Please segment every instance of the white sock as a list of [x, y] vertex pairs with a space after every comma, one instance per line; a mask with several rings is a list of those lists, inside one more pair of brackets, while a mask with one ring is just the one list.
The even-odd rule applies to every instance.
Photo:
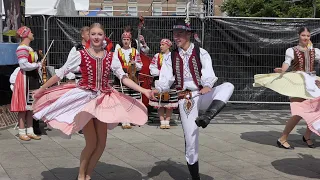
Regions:
[[25, 129], [21, 129], [17, 130], [19, 131], [19, 135], [26, 135], [26, 129], [24, 128]]
[[27, 129], [27, 134], [34, 134], [33, 127], [30, 127], [25, 129]]
[[170, 121], [169, 120], [165, 120], [165, 125], [169, 125], [170, 123]]
[[165, 121], [163, 120], [160, 121], [161, 125], [165, 125]]

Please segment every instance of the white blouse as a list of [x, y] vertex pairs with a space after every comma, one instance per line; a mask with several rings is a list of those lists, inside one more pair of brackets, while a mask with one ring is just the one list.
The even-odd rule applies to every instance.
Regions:
[[[287, 65], [291, 66], [292, 61], [294, 58], [294, 52], [293, 48], [288, 48], [286, 51], [285, 59], [284, 63], [289, 64]], [[320, 59], [320, 50], [318, 48], [314, 48], [315, 50], [315, 60], [319, 61]]]
[[[145, 54], [149, 54], [148, 53], [150, 49], [147, 45], [146, 43], [145, 48], [140, 42], [140, 47], [141, 51], [145, 53]], [[122, 47], [118, 44], [116, 44], [115, 49], [116, 50]], [[136, 44], [138, 44], [138, 40], [136, 38], [135, 42], [136, 40]]]
[[[77, 72], [78, 69], [80, 69], [81, 59], [81, 55], [79, 51], [75, 51], [71, 53], [70, 53], [66, 62], [60, 69], [56, 70], [56, 75], [61, 79], [65, 76], [70, 72]], [[111, 65], [111, 70], [112, 70], [114, 75], [115, 75], [120, 79], [127, 75], [126, 74], [123, 70], [120, 62], [119, 59], [113, 59]], [[106, 54], [106, 51], [105, 52]]]
[[[41, 67], [41, 63], [37, 63], [38, 57], [37, 53], [30, 47], [25, 45], [19, 45], [17, 49], [18, 62], [21, 69], [25, 71], [31, 71], [36, 69], [40, 67]], [[32, 52], [34, 52], [34, 61], [36, 62], [30, 63], [28, 60], [30, 50]]]
[[[136, 51], [135, 62], [137, 70], [138, 71], [140, 71], [141, 70], [143, 65], [140, 58], [140, 54], [139, 54], [136, 49]], [[130, 57], [129, 56], [132, 51], [132, 48], [126, 49], [125, 49], [120, 48], [122, 52], [124, 55], [124, 57], [127, 63], [129, 63], [130, 59]], [[120, 62], [120, 64], [121, 64], [118, 54], [119, 49], [118, 50], [117, 48], [113, 54], [113, 61], [115, 61], [115, 60]]]
[[[155, 54], [152, 60], [152, 61], [149, 66], [150, 72], [151, 75], [154, 76], [159, 76], [160, 72], [160, 70], [158, 68], [158, 61], [159, 53]], [[163, 56], [162, 65], [166, 60], [167, 62], [168, 58], [171, 58], [171, 52], [170, 52], [166, 54], [163, 54]]]
[[[202, 67], [201, 72], [202, 74], [201, 78], [201, 82], [200, 82], [203, 87], [208, 87], [212, 88], [214, 84], [218, 79], [215, 75], [213, 68], [212, 61], [211, 57], [207, 51], [201, 48], [200, 49], [200, 60]], [[169, 91], [171, 86], [174, 82], [175, 81], [175, 77], [173, 74], [172, 63], [171, 58], [167, 58], [165, 62], [163, 62], [160, 72], [159, 80], [155, 81], [155, 88], [160, 92], [165, 92]], [[183, 90], [188, 89], [194, 91], [199, 90], [192, 78], [191, 73], [189, 67], [188, 61], [192, 53], [194, 46], [193, 42], [191, 44], [187, 51], [185, 51], [180, 48], [179, 49], [179, 54], [183, 60], [184, 71], [183, 75], [184, 79]]]

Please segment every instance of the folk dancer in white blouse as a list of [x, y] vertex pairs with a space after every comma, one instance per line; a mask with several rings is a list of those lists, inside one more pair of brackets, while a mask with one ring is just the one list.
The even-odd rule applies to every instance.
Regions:
[[[320, 51], [318, 48], [314, 48], [310, 40], [310, 31], [307, 27], [303, 27], [298, 30], [299, 40], [299, 44], [286, 50], [285, 60], [283, 63], [281, 68], [276, 68], [273, 70], [277, 73], [269, 74], [265, 74], [255, 75], [255, 81], [254, 86], [258, 87], [263, 86], [271, 89], [277, 92], [290, 98], [290, 104], [292, 116], [288, 122], [287, 120], [286, 126], [283, 132], [281, 137], [277, 140], [277, 144], [280, 148], [289, 149], [295, 149], [287, 142], [288, 136], [293, 129], [301, 119], [300, 114], [304, 112], [295, 112], [295, 108], [291, 105], [307, 100], [305, 99], [313, 99], [320, 96], [320, 90], [316, 84], [319, 78], [315, 74], [315, 60], [320, 60]], [[308, 127], [305, 133], [302, 138], [308, 147], [313, 148], [315, 147], [310, 137], [312, 132], [309, 127]], [[291, 67], [291, 72], [285, 72]]]
[[[207, 51], [197, 46], [190, 42], [190, 38], [193, 31], [190, 27], [190, 24], [181, 19], [178, 19], [173, 27], [173, 37], [178, 48], [171, 52], [171, 57], [164, 62], [161, 68], [159, 80], [155, 82], [155, 86], [156, 90], [153, 90], [153, 95], [152, 99], [155, 99], [154, 94], [159, 93], [168, 92], [172, 84], [175, 83], [175, 87], [178, 91], [179, 101], [179, 110], [185, 139], [186, 149], [185, 154], [189, 170], [193, 180], [199, 180], [198, 147], [199, 127], [205, 128], [216, 115], [222, 110], [233, 93], [234, 87], [231, 83], [227, 82], [213, 88], [213, 86], [217, 79], [213, 70], [211, 57]], [[198, 113], [200, 109], [203, 113]]]
[[[143, 65], [141, 61], [139, 52], [134, 48], [130, 46], [132, 37], [131, 33], [125, 31], [122, 35], [122, 42], [123, 46], [120, 48], [116, 49], [114, 53], [113, 54], [113, 59], [120, 62], [124, 71], [129, 74], [130, 68], [132, 71], [131, 67], [134, 67], [137, 72], [134, 75], [135, 78], [139, 85], [138, 78], [138, 71], [140, 71]], [[130, 88], [125, 86], [120, 83], [119, 79], [115, 78], [114, 81], [114, 87], [118, 92], [122, 92], [125, 94], [135, 98], [136, 99], [141, 100], [142, 97], [140, 92], [138, 92]], [[122, 122], [122, 128], [125, 129], [131, 129], [132, 127], [130, 123], [128, 122]]]
[[32, 95], [33, 91], [39, 88], [41, 84], [41, 78], [39, 74], [42, 64], [38, 60], [38, 56], [36, 52], [30, 47], [30, 44], [34, 39], [33, 33], [32, 33], [30, 28], [23, 26], [17, 30], [17, 34], [22, 40], [16, 51], [17, 59], [20, 66], [15, 70], [14, 74], [10, 79], [13, 86], [13, 93], [11, 103], [11, 112], [18, 112], [19, 123], [19, 137], [21, 140], [28, 141], [32, 139], [38, 140], [42, 137], [35, 135], [33, 127], [33, 121], [32, 114], [33, 116], [32, 107], [33, 99]]
[[[141, 34], [139, 38], [141, 43], [140, 44], [140, 48], [143, 53], [148, 54], [148, 53], [150, 49], [147, 44], [143, 36]], [[139, 44], [137, 39], [135, 39], [131, 38], [130, 47], [137, 49], [137, 48]], [[132, 34], [133, 28], [132, 30], [131, 26], [126, 26], [124, 29], [123, 33], [127, 33], [125, 32]], [[120, 44], [116, 44], [115, 49], [116, 50], [122, 47], [123, 47], [124, 43], [123, 45], [122, 39], [119, 43]]]
[[[176, 90], [172, 89], [168, 92], [167, 93], [162, 95], [162, 97], [158, 100], [154, 100], [150, 99], [149, 101], [149, 105], [158, 108], [158, 112], [160, 121], [160, 129], [170, 129], [170, 121], [173, 109], [174, 109], [178, 107], [178, 99]], [[168, 39], [162, 39], [160, 43], [160, 48], [161, 52], [156, 54], [155, 55], [152, 60], [152, 61], [149, 66], [150, 72], [150, 73], [153, 77], [154, 83], [154, 81], [159, 79], [160, 72], [162, 64], [167, 60], [171, 58], [170, 47], [172, 46], [172, 42]]]
[[[108, 128], [110, 130], [114, 128], [123, 120], [139, 125], [145, 124], [148, 118], [147, 109], [142, 102], [118, 92], [113, 89], [109, 82], [109, 76], [112, 71], [125, 85], [142, 93], [149, 97], [151, 96], [151, 91], [141, 87], [128, 78], [122, 68], [118, 59], [112, 59], [112, 54], [103, 49], [103, 41], [105, 38], [104, 28], [98, 23], [94, 23], [90, 28], [90, 48], [76, 51], [69, 56], [67, 61], [64, 66], [57, 71], [56, 75], [49, 79], [40, 89], [35, 92], [34, 113], [34, 118], [43, 120], [51, 127], [61, 130], [65, 135], [69, 135], [82, 129], [85, 137], [86, 145], [81, 154], [78, 180], [90, 180], [93, 171], [105, 148]], [[78, 68], [80, 66], [82, 77], [76, 86], [73, 82], [50, 88], [49, 87], [56, 83], [67, 74]], [[133, 117], [139, 117], [134, 119]]]

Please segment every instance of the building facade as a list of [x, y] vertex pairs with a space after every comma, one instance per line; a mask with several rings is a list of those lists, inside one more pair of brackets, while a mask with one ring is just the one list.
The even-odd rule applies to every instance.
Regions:
[[[90, 0], [90, 10], [97, 10], [101, 9], [105, 11], [104, 14], [106, 14], [106, 12], [108, 16], [121, 16], [128, 15], [135, 16], [139, 15], [146, 16], [158, 16], [185, 15], [186, 11], [186, 5], [190, 0]], [[202, 6], [202, 0], [191, 0], [196, 4], [201, 8]]]

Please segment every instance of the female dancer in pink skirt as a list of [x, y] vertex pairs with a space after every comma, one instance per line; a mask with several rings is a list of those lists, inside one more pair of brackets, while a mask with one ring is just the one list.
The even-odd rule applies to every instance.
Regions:
[[[34, 118], [38, 120], [42, 119], [49, 125], [54, 128], [61, 130], [64, 134], [69, 135], [82, 129], [85, 137], [86, 145], [81, 154], [78, 180], [89, 180], [92, 173], [105, 148], [107, 133], [107, 129], [113, 129], [120, 122], [126, 121], [134, 124], [141, 125], [145, 124], [147, 120], [147, 108], [140, 102], [133, 98], [120, 93], [114, 90], [109, 84], [109, 77], [111, 70], [125, 85], [150, 97], [151, 91], [141, 87], [129, 79], [122, 69], [120, 61], [112, 59], [112, 53], [103, 50], [103, 41], [105, 38], [105, 33], [102, 26], [95, 22], [90, 28], [90, 48], [78, 51], [70, 54], [67, 61], [64, 66], [57, 71], [55, 76], [48, 80], [40, 89], [35, 92], [34, 114]], [[77, 69], [79, 66], [83, 78], [76, 84], [66, 84], [52, 88], [46, 89], [56, 83], [67, 74]], [[140, 117], [138, 118], [129, 118], [131, 117]]]

